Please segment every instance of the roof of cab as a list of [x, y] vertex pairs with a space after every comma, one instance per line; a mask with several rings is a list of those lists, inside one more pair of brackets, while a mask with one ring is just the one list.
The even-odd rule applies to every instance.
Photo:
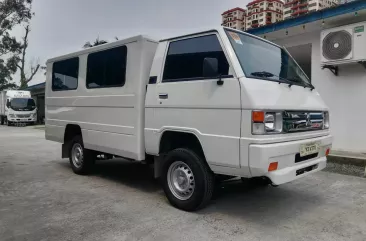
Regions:
[[48, 59], [46, 63], [50, 63], [75, 57], [85, 54], [94, 52], [115, 47], [125, 44], [138, 41], [145, 40], [150, 41], [148, 42], [158, 43], [159, 41], [144, 35], [140, 35], [136, 36], [113, 42], [104, 44], [89, 48], [78, 51], [68, 54], [53, 58], [49, 59]]
[[188, 34], [180, 35], [175, 37], [167, 38], [160, 40], [160, 42], [168, 41], [172, 41], [172, 40], [184, 38], [200, 34], [203, 34], [213, 32], [219, 32], [224, 30], [228, 30], [236, 32], [247, 35], [252, 37], [269, 43], [278, 47], [282, 47], [272, 42], [255, 35], [251, 34], [247, 32], [243, 32], [243, 31], [227, 27], [217, 27], [219, 28], [214, 28], [206, 29], [199, 31], [192, 32]]

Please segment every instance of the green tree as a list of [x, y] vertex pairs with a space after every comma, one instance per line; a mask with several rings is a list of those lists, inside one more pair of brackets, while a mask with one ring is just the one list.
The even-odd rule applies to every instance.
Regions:
[[94, 43], [89, 42], [89, 41], [84, 44], [83, 48], [88, 48], [93, 47], [104, 44], [108, 43], [108, 41], [104, 40], [100, 40], [99, 37], [94, 41]]
[[5, 89], [18, 87], [11, 81], [13, 80], [12, 75], [16, 73], [18, 63], [20, 59], [18, 56], [22, 51], [23, 44], [17, 41], [15, 37], [11, 36], [10, 31], [17, 25], [24, 23], [29, 23], [29, 22], [33, 15], [31, 9], [32, 0], [0, 0], [0, 90]]

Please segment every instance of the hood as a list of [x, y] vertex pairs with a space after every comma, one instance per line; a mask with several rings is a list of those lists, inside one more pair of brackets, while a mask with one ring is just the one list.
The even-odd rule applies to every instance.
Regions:
[[290, 88], [288, 84], [266, 80], [246, 78], [244, 77], [240, 79], [242, 95], [241, 94], [242, 106], [243, 109], [272, 110], [313, 110], [324, 111], [328, 109], [318, 92], [309, 88], [305, 88], [301, 86], [293, 85]]

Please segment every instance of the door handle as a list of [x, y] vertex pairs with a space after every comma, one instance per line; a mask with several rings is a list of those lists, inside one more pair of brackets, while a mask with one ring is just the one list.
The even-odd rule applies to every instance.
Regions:
[[159, 95], [159, 99], [168, 99], [168, 94], [166, 93], [160, 93]]

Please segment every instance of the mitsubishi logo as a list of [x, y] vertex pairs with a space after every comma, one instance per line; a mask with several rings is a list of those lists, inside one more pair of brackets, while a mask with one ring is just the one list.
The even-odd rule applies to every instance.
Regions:
[[312, 127], [312, 123], [310, 115], [310, 113], [308, 113], [306, 119], [306, 127]]

